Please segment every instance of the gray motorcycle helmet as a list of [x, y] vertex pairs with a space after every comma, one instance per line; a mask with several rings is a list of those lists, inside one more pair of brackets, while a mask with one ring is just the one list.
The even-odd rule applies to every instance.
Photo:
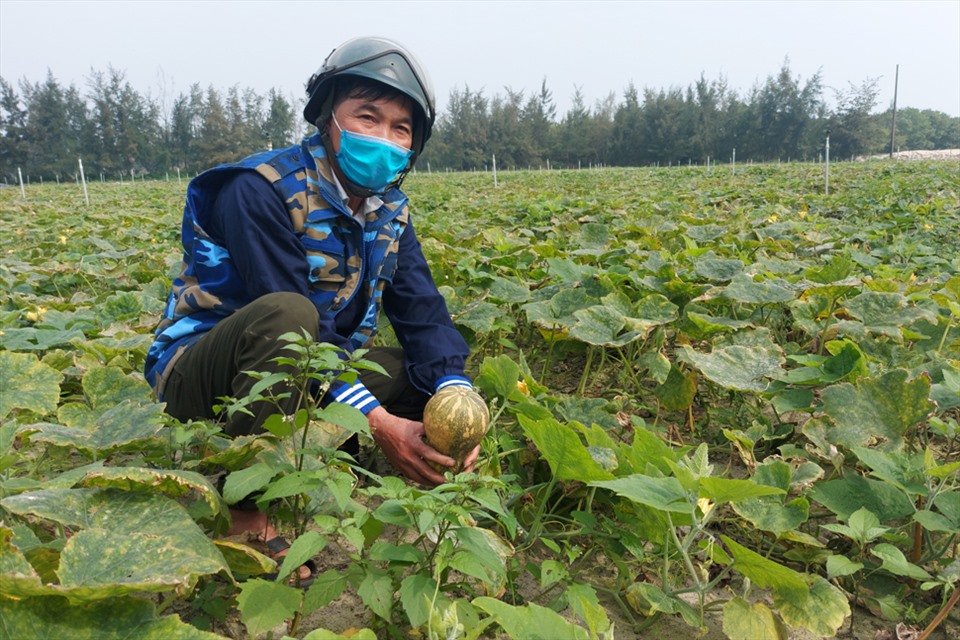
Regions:
[[321, 130], [328, 153], [332, 156], [325, 130], [325, 125], [332, 112], [337, 78], [349, 75], [362, 77], [382, 83], [409, 97], [415, 105], [415, 117], [412, 148], [414, 153], [407, 168], [412, 167], [430, 136], [436, 117], [434, 93], [429, 77], [416, 59], [406, 48], [394, 41], [379, 37], [358, 37], [345, 42], [330, 53], [319, 70], [311, 77], [307, 84], [308, 99], [303, 112], [306, 120]]

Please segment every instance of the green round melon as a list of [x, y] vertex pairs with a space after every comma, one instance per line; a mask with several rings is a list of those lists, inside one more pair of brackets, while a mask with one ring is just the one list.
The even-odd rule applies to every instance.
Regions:
[[[427, 443], [436, 450], [455, 459], [456, 463], [455, 471], [459, 469], [468, 453], [478, 445], [486, 433], [489, 425], [489, 412], [486, 404], [482, 397], [472, 389], [464, 386], [449, 386], [443, 388], [430, 398], [425, 407], [423, 420]], [[435, 465], [439, 471], [451, 470]]]

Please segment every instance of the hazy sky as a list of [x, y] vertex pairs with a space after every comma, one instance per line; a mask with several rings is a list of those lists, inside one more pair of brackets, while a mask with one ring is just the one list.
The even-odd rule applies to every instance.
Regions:
[[175, 2], [0, 0], [0, 75], [9, 82], [45, 80], [48, 68], [59, 82], [84, 88], [91, 70], [121, 69], [138, 92], [170, 100], [193, 83], [225, 89], [233, 85], [265, 92], [273, 86], [300, 101], [305, 82], [335, 45], [357, 35], [382, 35], [396, 39], [413, 50], [431, 74], [442, 110], [452, 89], [483, 90], [487, 98], [510, 89], [537, 92], [544, 79], [556, 99], [558, 118], [568, 109], [575, 86], [580, 86], [589, 107], [612, 91], [619, 102], [628, 83], [650, 88], [687, 87], [703, 73], [709, 81], [723, 77], [740, 95], [777, 72], [787, 56], [792, 73], [805, 81], [821, 70], [825, 98], [832, 101], [833, 89], [846, 89], [869, 78], [880, 78], [879, 110], [892, 103], [896, 65], [900, 64], [898, 106], [935, 109], [960, 116], [960, 0], [902, 1], [605, 2], [600, 0], [536, 2], [407, 2], [341, 2], [253, 0]]

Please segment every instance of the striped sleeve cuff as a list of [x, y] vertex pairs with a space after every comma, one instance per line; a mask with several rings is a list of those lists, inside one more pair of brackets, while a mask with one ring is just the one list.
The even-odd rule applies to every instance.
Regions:
[[435, 393], [448, 386], [464, 386], [472, 389], [473, 386], [470, 380], [461, 376], [445, 376], [438, 380], [435, 386]]
[[335, 401], [349, 405], [359, 410], [365, 415], [381, 404], [363, 384], [358, 381], [351, 385], [343, 385], [331, 391]]

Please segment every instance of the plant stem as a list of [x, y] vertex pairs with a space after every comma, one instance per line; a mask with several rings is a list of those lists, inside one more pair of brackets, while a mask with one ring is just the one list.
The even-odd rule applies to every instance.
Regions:
[[838, 298], [831, 298], [830, 306], [828, 310], [827, 316], [823, 330], [822, 330], [819, 338], [818, 353], [817, 355], [822, 355], [826, 339], [826, 333], [832, 323], [833, 317], [833, 313], [836, 307], [836, 303], [838, 302]]
[[918, 640], [926, 640], [939, 625], [944, 620], [960, 598], [960, 588], [955, 588], [953, 593], [949, 600], [931, 622], [916, 639]]
[[588, 352], [586, 361], [584, 366], [584, 370], [578, 388], [578, 396], [583, 396], [586, 386], [591, 366], [594, 353], [594, 346], [588, 346]]
[[543, 496], [539, 503], [537, 512], [529, 530], [523, 542], [531, 544], [539, 536], [542, 529], [542, 520], [547, 502], [557, 482], [555, 475], [551, 475], [551, 478], [547, 486]]
[[937, 349], [936, 354], [938, 356], [940, 355], [946, 340], [948, 334], [951, 327], [951, 323], [948, 318], [948, 320]]

